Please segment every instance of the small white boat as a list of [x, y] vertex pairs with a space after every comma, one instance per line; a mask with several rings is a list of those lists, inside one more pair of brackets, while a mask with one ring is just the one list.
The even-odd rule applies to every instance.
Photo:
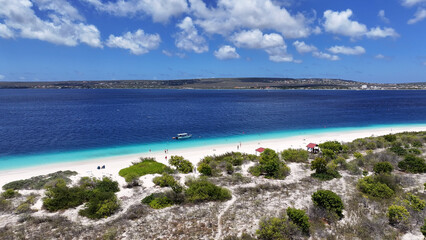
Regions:
[[184, 133], [180, 133], [179, 135], [178, 133], [176, 137], [173, 137], [173, 139], [181, 140], [182, 139], [187, 139], [192, 137], [192, 134]]

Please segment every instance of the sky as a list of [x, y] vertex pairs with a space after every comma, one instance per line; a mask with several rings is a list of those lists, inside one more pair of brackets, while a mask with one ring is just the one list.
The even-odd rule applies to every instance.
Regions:
[[426, 82], [426, 0], [178, 0], [0, 0], [0, 81], [56, 81], [79, 80], [158, 80], [228, 77], [335, 78], [375, 83]]

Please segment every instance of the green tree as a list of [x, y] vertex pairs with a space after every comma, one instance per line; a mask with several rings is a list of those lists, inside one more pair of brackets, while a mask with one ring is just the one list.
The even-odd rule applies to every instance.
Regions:
[[376, 174], [383, 174], [381, 173], [390, 174], [393, 170], [393, 166], [388, 162], [379, 162], [374, 165], [373, 170]]
[[273, 177], [275, 173], [279, 170], [280, 166], [280, 162], [279, 158], [277, 154], [274, 150], [267, 148], [261, 153], [261, 157], [259, 161], [259, 163], [262, 167], [262, 168], [265, 172], [267, 177]]
[[319, 190], [312, 194], [312, 199], [315, 205], [325, 209], [331, 212], [336, 214], [340, 219], [344, 217], [342, 212], [344, 208], [344, 206], [343, 202], [339, 196], [335, 193], [329, 190]]
[[305, 234], [309, 234], [310, 223], [309, 222], [309, 218], [306, 214], [305, 211], [294, 208], [292, 208], [288, 207], [286, 213], [287, 211], [287, 215], [290, 221], [297, 225]]
[[408, 218], [410, 215], [406, 208], [404, 206], [392, 205], [388, 208], [387, 216], [389, 220], [389, 223], [393, 225], [393, 224], [397, 224], [408, 220]]

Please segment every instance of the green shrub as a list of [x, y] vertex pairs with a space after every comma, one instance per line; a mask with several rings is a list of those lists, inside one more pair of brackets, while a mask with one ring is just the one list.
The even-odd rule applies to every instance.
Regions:
[[290, 162], [304, 162], [304, 163], [308, 162], [308, 159], [309, 155], [307, 151], [302, 149], [287, 149], [282, 152], [282, 157], [285, 161]]
[[84, 203], [87, 199], [86, 190], [80, 187], [67, 187], [64, 180], [60, 179], [54, 186], [49, 186], [46, 190], [46, 196], [43, 200], [43, 207], [50, 211], [55, 211], [63, 209], [73, 208], [78, 206]]
[[339, 196], [333, 192], [328, 190], [319, 190], [312, 194], [312, 199], [315, 205], [325, 209], [331, 212], [336, 214], [340, 219], [344, 217], [342, 212], [344, 208], [343, 202]]
[[126, 186], [130, 187], [137, 186], [139, 185], [139, 182], [138, 181], [140, 176], [135, 172], [131, 172], [125, 176], [125, 181], [129, 184]]
[[8, 189], [6, 190], [0, 195], [6, 199], [13, 198], [17, 196], [21, 196], [20, 195], [17, 190], [16, 192], [14, 189]]
[[309, 218], [306, 214], [305, 211], [289, 207], [288, 209], [287, 207], [287, 215], [290, 221], [297, 225], [305, 234], [309, 234], [310, 223], [309, 222]]
[[388, 208], [387, 216], [390, 224], [397, 224], [408, 220], [408, 218], [410, 215], [406, 208], [404, 206], [392, 205]]
[[299, 229], [297, 225], [291, 222], [289, 222], [287, 218], [283, 217], [280, 218], [274, 217], [267, 219], [262, 219], [259, 224], [259, 229], [256, 231], [257, 239], [262, 240], [276, 240], [293, 239], [293, 236], [297, 236], [299, 232]]
[[343, 149], [343, 145], [340, 143], [336, 141], [328, 141], [321, 144], [319, 144], [319, 146], [322, 151], [326, 149], [332, 150], [333, 152], [338, 153], [342, 151]]
[[85, 216], [92, 219], [96, 219], [105, 218], [112, 215], [119, 208], [119, 204], [118, 200], [116, 196], [113, 192], [103, 192], [95, 190], [90, 195], [89, 201], [86, 203], [84, 209], [80, 210], [79, 213], [80, 215]]
[[407, 155], [404, 159], [404, 160], [398, 163], [398, 167], [403, 170], [408, 172], [415, 173], [425, 173], [426, 171], [426, 164], [424, 159], [420, 157], [417, 157], [413, 155]]
[[413, 149], [408, 149], [408, 152], [409, 154], [420, 155], [422, 154], [422, 151], [416, 148], [411, 148]]
[[328, 160], [330, 160], [335, 159], [337, 155], [336, 154], [333, 150], [329, 149], [324, 149], [320, 150], [322, 151], [323, 158], [324, 157]]
[[393, 166], [388, 162], [379, 162], [374, 165], [373, 170], [376, 174], [381, 174], [383, 173], [388, 174], [392, 172], [393, 170]]
[[248, 170], [252, 175], [258, 177], [260, 176], [262, 172], [261, 167], [260, 165], [254, 165], [256, 166], [251, 166]]
[[192, 172], [194, 167], [190, 161], [186, 160], [181, 156], [171, 156], [169, 160], [169, 164], [175, 167], [181, 173], [188, 174], [186, 173]]
[[11, 210], [12, 208], [12, 204], [10, 200], [5, 199], [2, 197], [0, 197], [0, 212], [7, 212]]
[[315, 172], [311, 176], [325, 181], [328, 180], [332, 180], [330, 179], [341, 177], [337, 170], [336, 169], [337, 165], [333, 162], [328, 163], [325, 159], [321, 157], [317, 157], [313, 162], [312, 160], [311, 170], [315, 170]]
[[408, 204], [413, 210], [418, 212], [423, 210], [424, 209], [426, 205], [426, 201], [421, 199], [417, 196], [410, 193], [408, 193], [407, 196]]
[[140, 177], [149, 174], [161, 174], [165, 172], [170, 172], [170, 170], [167, 166], [152, 159], [147, 159], [143, 161], [135, 164], [129, 167], [122, 169], [119, 171], [119, 175], [125, 178], [130, 174], [132, 177], [136, 176]]
[[17, 207], [15, 211], [17, 214], [26, 213], [31, 211], [30, 204], [25, 202], [22, 203]]
[[260, 157], [259, 164], [252, 166], [249, 170], [250, 173], [255, 176], [265, 175], [266, 179], [267, 178], [283, 179], [290, 174], [290, 168], [283, 163], [283, 162], [279, 160], [279, 158], [277, 154], [274, 150], [270, 149], [266, 149], [262, 152]]
[[163, 187], [170, 187], [176, 184], [177, 184], [176, 180], [170, 175], [166, 173], [165, 172], [162, 176], [158, 176], [153, 179], [153, 183], [158, 186]]
[[420, 229], [422, 233], [424, 236], [425, 238], [426, 236], [426, 219], [424, 219], [424, 225], [420, 228], [422, 229]]
[[226, 165], [226, 170], [228, 174], [233, 174], [234, 170], [233, 164], [231, 162], [227, 162]]
[[360, 191], [373, 197], [385, 199], [385, 198], [389, 198], [393, 196], [394, 195], [394, 191], [387, 185], [378, 181], [370, 175], [359, 180], [357, 186], [358, 187]]
[[377, 146], [375, 142], [368, 142], [366, 145], [366, 149], [371, 150], [373, 150], [377, 148]]
[[407, 150], [402, 147], [398, 145], [395, 145], [390, 148], [389, 149], [390, 151], [395, 153], [396, 154], [400, 156], [403, 156], [407, 154]]
[[389, 142], [393, 142], [396, 141], [397, 137], [396, 139], [396, 135], [388, 134], [389, 135], [385, 135], [383, 136], [385, 140]]
[[205, 179], [199, 179], [188, 182], [188, 188], [184, 190], [186, 200], [190, 202], [216, 201], [221, 201], [228, 200], [232, 198], [231, 192], [228, 189], [217, 186]]
[[202, 161], [199, 165], [197, 170], [203, 175], [208, 176], [212, 176], [212, 167], [207, 163], [203, 162]]
[[422, 142], [418, 140], [415, 140], [412, 144], [413, 147], [420, 148], [423, 146]]

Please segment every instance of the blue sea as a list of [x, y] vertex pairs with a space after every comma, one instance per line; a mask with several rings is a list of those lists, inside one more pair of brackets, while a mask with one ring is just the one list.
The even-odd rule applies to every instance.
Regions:
[[[68, 90], [15, 89], [11, 90], [0, 90], [0, 170], [67, 161], [74, 161], [100, 157], [138, 153], [157, 150], [190, 147], [221, 143], [281, 137], [325, 131], [343, 131], [366, 128], [389, 127], [399, 125], [426, 125], [426, 91], [369, 91], [301, 90], [151, 90], [106, 89]], [[193, 133], [193, 138], [185, 141], [176, 141], [171, 138], [181, 132]]]

